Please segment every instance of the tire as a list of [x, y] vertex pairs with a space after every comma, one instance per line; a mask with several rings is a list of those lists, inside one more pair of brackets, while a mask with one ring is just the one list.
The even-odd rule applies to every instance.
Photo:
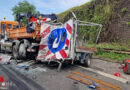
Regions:
[[13, 45], [12, 49], [13, 51], [12, 52], [14, 59], [18, 59], [19, 56], [17, 50], [17, 46], [15, 45]]
[[84, 54], [84, 66], [86, 67], [90, 67], [91, 63], [91, 56], [88, 54]]
[[31, 45], [30, 44], [28, 40], [22, 40], [24, 41], [20, 43], [19, 48], [19, 53], [18, 51], [20, 59], [24, 60], [27, 59], [29, 58], [27, 58], [28, 56], [27, 48]]
[[27, 58], [26, 55], [27, 54], [26, 47], [24, 43], [21, 43], [19, 46], [19, 53], [18, 51], [20, 59], [26, 59]]
[[13, 44], [12, 48], [12, 52], [13, 58], [17, 60], [18, 59], [19, 59], [18, 49], [19, 47], [19, 41], [17, 41]]

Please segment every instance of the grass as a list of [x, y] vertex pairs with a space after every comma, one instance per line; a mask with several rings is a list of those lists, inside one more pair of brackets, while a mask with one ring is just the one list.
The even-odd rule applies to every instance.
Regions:
[[[117, 50], [130, 50], [130, 48], [124, 45], [122, 45], [118, 43], [101, 43], [96, 46], [97, 50], [97, 53], [95, 55], [101, 58], [105, 58], [114, 60], [119, 61], [121, 61], [125, 59], [126, 58], [130, 58], [130, 55], [126, 54], [119, 54], [112, 52], [105, 52], [103, 48], [109, 48]], [[90, 48], [95, 46], [93, 45], [95, 44], [88, 44], [87, 42], [86, 47]]]
[[117, 50], [129, 50], [130, 48], [128, 46], [120, 44], [121, 43], [101, 43], [97, 45], [97, 47], [102, 48], [109, 48]]
[[[123, 45], [119, 43], [99, 43], [101, 44], [97, 44], [96, 47], [97, 48], [110, 48], [116, 50], [130, 50], [130, 47], [125, 45]], [[86, 47], [90, 48], [95, 46], [93, 45], [95, 44], [88, 44], [87, 42]]]
[[130, 58], [130, 55], [124, 54], [119, 54], [111, 52], [105, 52], [101, 54], [95, 54], [98, 56], [102, 58], [106, 58], [113, 59], [118, 61], [122, 61], [126, 58]]

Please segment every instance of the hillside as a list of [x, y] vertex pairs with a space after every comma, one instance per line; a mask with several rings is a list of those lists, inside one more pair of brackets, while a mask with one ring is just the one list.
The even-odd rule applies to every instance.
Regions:
[[[118, 42], [122, 43], [126, 45], [130, 45], [130, 0], [91, 0], [90, 2], [86, 3], [83, 5], [72, 8], [71, 9], [59, 14], [58, 15], [59, 21], [64, 22], [69, 18], [71, 17], [69, 13], [71, 11], [75, 12], [79, 20], [88, 21], [103, 24], [103, 30], [101, 34], [99, 42]], [[96, 31], [95, 29], [98, 29], [95, 27], [81, 27], [80, 32], [84, 34], [82, 37], [83, 38], [89, 39], [90, 42], [94, 40]], [[85, 29], [87, 29], [87, 31], [85, 32], [82, 31]]]

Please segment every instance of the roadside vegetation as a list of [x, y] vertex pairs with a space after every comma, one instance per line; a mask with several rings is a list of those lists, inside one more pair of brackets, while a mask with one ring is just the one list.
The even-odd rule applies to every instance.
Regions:
[[125, 58], [130, 58], [130, 55], [126, 54], [119, 54], [112, 52], [105, 52], [101, 53], [103, 54], [99, 53], [94, 54], [98, 56], [101, 58], [103, 58], [115, 60], [119, 62], [123, 61]]
[[[115, 26], [111, 23], [113, 23], [117, 22], [117, 19], [122, 22], [118, 17], [118, 15], [120, 16], [124, 16], [126, 13], [128, 16], [129, 9], [122, 5], [122, 3], [125, 3], [121, 0], [113, 0], [115, 1], [109, 0], [91, 0], [91, 1], [83, 5], [72, 8], [62, 13], [58, 14], [59, 21], [64, 22], [68, 20], [71, 16], [72, 15], [68, 13], [71, 11], [72, 11], [76, 14], [78, 19], [80, 20], [92, 22], [102, 24], [103, 26], [99, 41], [98, 43], [99, 43], [96, 47], [98, 51], [97, 52], [95, 55], [102, 58], [106, 58], [113, 59], [119, 61], [121, 61], [125, 59], [126, 58], [130, 58], [130, 55], [127, 54], [115, 53], [114, 50], [129, 51], [130, 49], [130, 39], [127, 38], [125, 41], [124, 38], [120, 37], [121, 36], [117, 34], [115, 34], [121, 31], [126, 31], [124, 30], [120, 30], [121, 28], [116, 26], [116, 23]], [[97, 36], [98, 28], [99, 27], [79, 27], [79, 33], [78, 31], [79, 36], [81, 39], [81, 41], [84, 40], [87, 48], [91, 48], [94, 47], [94, 43]], [[109, 52], [104, 51], [103, 47], [104, 48], [113, 49], [113, 51]], [[126, 21], [125, 24], [127, 26], [130, 26], [130, 22]], [[128, 27], [125, 29], [130, 28]], [[123, 39], [125, 42], [124, 44]], [[122, 25], [123, 24], [119, 25], [122, 26]], [[114, 31], [116, 30], [120, 31]], [[108, 43], [103, 43], [106, 42]], [[125, 22], [125, 19], [124, 20]], [[116, 29], [113, 29], [114, 28]]]
[[[120, 62], [124, 60], [126, 58], [130, 58], [130, 55], [126, 54], [118, 53], [113, 52], [116, 50], [125, 51], [130, 51], [130, 45], [126, 46], [127, 45], [123, 45], [119, 43], [99, 43], [101, 44], [97, 44], [96, 46], [97, 52], [93, 55], [96, 56], [97, 56], [101, 58], [110, 59]], [[94, 44], [88, 44], [87, 42], [86, 47], [89, 48], [93, 48], [94, 46]], [[112, 49], [112, 51], [108, 52], [104, 51], [104, 47], [106, 49]]]
[[[107, 35], [109, 31], [107, 31], [109, 26], [110, 23], [111, 25], [111, 19], [115, 17], [114, 13], [115, 7], [119, 6], [120, 4], [120, 0], [118, 1], [114, 1], [112, 4], [110, 0], [90, 0], [92, 1], [88, 2], [87, 3], [80, 6], [75, 7], [68, 10], [62, 13], [58, 14], [59, 21], [64, 22], [68, 20], [71, 16], [72, 15], [68, 12], [72, 11], [74, 12], [79, 20], [87, 21], [101, 24], [103, 25], [101, 36], [100, 40], [99, 41], [103, 42], [107, 40], [107, 41], [113, 41], [117, 38], [115, 37], [111, 38], [108, 40], [108, 35]], [[97, 35], [97, 33], [98, 27], [80, 27], [80, 32], [82, 35], [82, 39], [87, 39], [88, 42], [93, 43]], [[121, 10], [123, 11], [127, 10], [125, 9]], [[110, 35], [112, 34], [110, 34], [109, 37], [111, 37]]]
[[[36, 7], [28, 2], [29, 1], [26, 0], [19, 2], [17, 6], [16, 4], [12, 9], [13, 15], [15, 19], [16, 22], [16, 16], [19, 14], [25, 14], [29, 13], [34, 14], [40, 14], [40, 12], [36, 10]], [[27, 20], [29, 19], [25, 17], [22, 22], [25, 24], [23, 25], [27, 25], [29, 20]]]
[[[110, 52], [103, 51], [105, 50], [102, 48], [97, 47], [97, 53], [96, 51], [95, 56], [97, 56], [101, 58], [111, 59], [119, 62], [123, 61], [125, 58], [130, 58], [130, 55], [127, 54], [115, 53], [114, 50]], [[122, 47], [120, 48], [116, 48], [119, 50], [120, 49], [121, 51]], [[128, 48], [127, 47], [123, 47], [123, 48], [124, 51], [125, 49], [124, 48]], [[114, 47], [114, 49], [115, 49], [115, 48]]]

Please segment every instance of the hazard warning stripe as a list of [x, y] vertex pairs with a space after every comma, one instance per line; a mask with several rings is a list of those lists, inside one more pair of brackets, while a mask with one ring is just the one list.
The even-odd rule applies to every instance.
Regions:
[[47, 51], [46, 55], [41, 55], [37, 58], [44, 58], [51, 54], [51, 52], [49, 51]]
[[46, 56], [44, 55], [40, 55], [39, 54], [38, 59], [44, 58]]
[[60, 53], [58, 52], [55, 53], [57, 59], [62, 59], [62, 57]]
[[72, 28], [67, 22], [66, 27], [67, 31], [71, 34], [72, 32]]
[[51, 53], [49, 54], [44, 58], [47, 60], [53, 56], [55, 54]]
[[59, 52], [63, 58], [66, 58], [67, 56], [66, 52], [62, 49], [62, 50], [59, 51]]
[[39, 50], [40, 50], [44, 49], [47, 45], [40, 45]]
[[46, 56], [52, 53], [49, 51], [48, 50]]
[[46, 37], [50, 32], [50, 25], [49, 27], [45, 29], [42, 33], [42, 38]]
[[48, 59], [56, 59], [56, 56], [54, 55], [50, 58]]
[[[52, 53], [49, 49], [47, 45], [48, 45], [47, 40], [48, 40], [48, 36], [52, 30], [54, 30], [56, 28], [61, 28], [58, 26], [53, 26], [43, 23], [45, 24], [42, 24], [41, 28], [40, 33], [42, 36], [41, 35], [41, 40], [40, 45], [41, 45], [39, 49], [39, 55], [37, 55], [42, 57], [38, 59], [47, 60], [52, 59], [56, 60], [54, 59], [63, 59], [67, 58], [69, 53], [69, 48], [68, 50], [64, 50], [65, 47], [69, 47], [70, 43], [71, 36], [73, 27], [73, 23], [72, 19], [70, 20], [66, 23], [64, 24], [64, 28], [66, 28], [67, 34], [67, 39], [66, 39], [64, 47], [59, 51], [55, 53]], [[44, 52], [46, 53], [43, 53]]]
[[68, 47], [69, 47], [69, 42], [71, 42], [67, 39], [66, 38], [66, 42], [65, 42]]

